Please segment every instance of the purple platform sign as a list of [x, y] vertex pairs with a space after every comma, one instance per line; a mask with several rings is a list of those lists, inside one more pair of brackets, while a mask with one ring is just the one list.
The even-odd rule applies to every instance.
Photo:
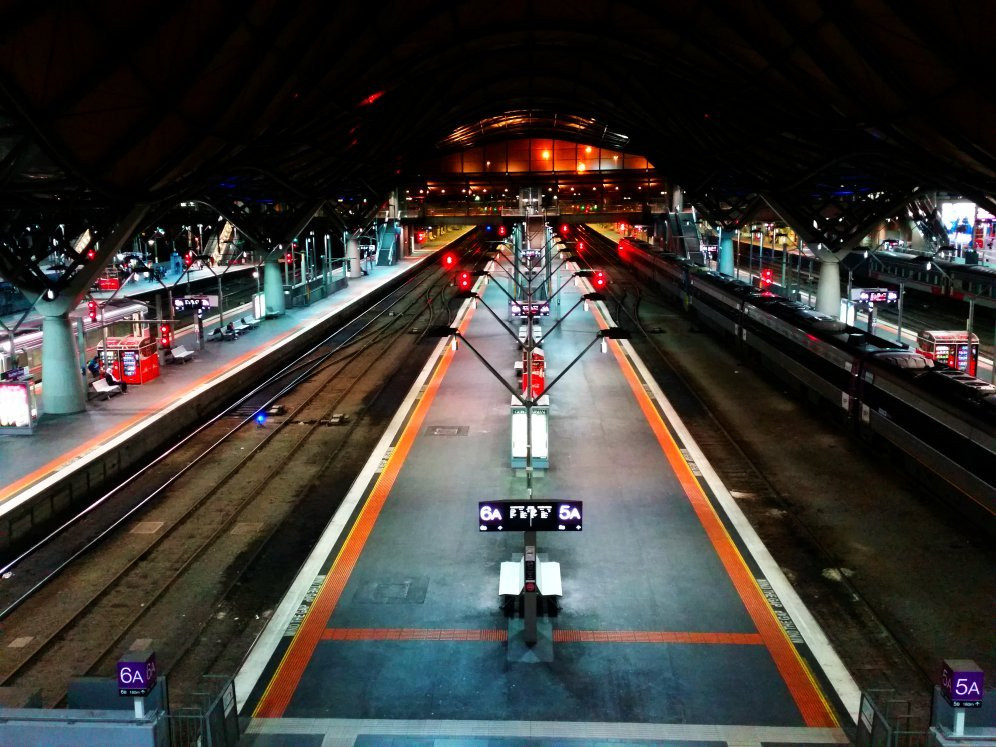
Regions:
[[155, 685], [157, 677], [157, 666], [154, 652], [129, 652], [128, 657], [117, 662], [117, 681], [120, 696], [143, 696], [148, 694]]
[[951, 659], [943, 661], [941, 686], [943, 695], [950, 705], [963, 708], [970, 707], [981, 707], [984, 689], [984, 674], [982, 670], [974, 661], [965, 659]]

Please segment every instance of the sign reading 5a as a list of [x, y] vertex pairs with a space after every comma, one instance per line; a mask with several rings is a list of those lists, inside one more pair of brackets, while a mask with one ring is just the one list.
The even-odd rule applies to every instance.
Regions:
[[582, 530], [583, 514], [583, 501], [565, 501], [485, 501], [479, 503], [479, 531], [578, 531]]
[[984, 689], [984, 672], [974, 661], [961, 659], [950, 659], [943, 662], [941, 681], [942, 693], [947, 701], [954, 707], [981, 707]]

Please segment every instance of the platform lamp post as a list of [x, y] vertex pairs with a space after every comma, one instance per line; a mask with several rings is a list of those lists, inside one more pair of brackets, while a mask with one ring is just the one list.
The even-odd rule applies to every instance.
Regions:
[[787, 248], [787, 233], [780, 232], [773, 235], [773, 247], [776, 239], [780, 239], [781, 249], [781, 280], [782, 296], [791, 297], [791, 289], [786, 286], [787, 274], [787, 259], [788, 255]]

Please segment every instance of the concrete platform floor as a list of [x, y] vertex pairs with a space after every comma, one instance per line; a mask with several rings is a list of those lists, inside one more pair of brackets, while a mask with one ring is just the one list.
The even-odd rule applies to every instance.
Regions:
[[[780, 573], [757, 552], [751, 554], [714, 495], [686, 443], [665, 423], [619, 346], [612, 342], [612, 355], [599, 355], [595, 346], [551, 391], [551, 467], [535, 481], [535, 496], [585, 500], [584, 532], [540, 534], [539, 551], [562, 565], [565, 592], [556, 614], [541, 620], [541, 643], [529, 650], [515, 643], [521, 621], [504, 616], [497, 593], [499, 563], [522, 552], [522, 533], [482, 534], [477, 530], [477, 501], [525, 497], [525, 478], [509, 468], [509, 392], [466, 350], [444, 352], [399, 432], [358, 490], [366, 501], [352, 514], [348, 537], [339, 536], [347, 517], [338, 518], [282, 607], [296, 612], [292, 619], [279, 612], [237, 681], [240, 700], [254, 716], [246, 734], [251, 744], [303, 744], [299, 736], [338, 744], [421, 743], [521, 743], [566, 744], [578, 739], [688, 741], [708, 743], [846, 743], [840, 721], [849, 718], [819, 663], [827, 655], [818, 636], [808, 639], [781, 606], [781, 618], [772, 610], [768, 576]], [[517, 343], [480, 308], [464, 321], [469, 341], [510, 380]], [[577, 310], [542, 344], [552, 375], [564, 369], [598, 329], [596, 316]], [[491, 284], [483, 296], [504, 317], [505, 297]], [[559, 307], [564, 311], [579, 298], [570, 285]]]

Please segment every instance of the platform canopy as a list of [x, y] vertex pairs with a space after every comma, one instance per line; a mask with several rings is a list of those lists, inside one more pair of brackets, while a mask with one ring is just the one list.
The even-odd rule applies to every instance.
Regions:
[[219, 194], [237, 200], [305, 200], [360, 196], [379, 202], [399, 179], [418, 174], [423, 159], [509, 135], [562, 138], [642, 155], [691, 192], [719, 186], [733, 194], [814, 183], [869, 190], [899, 185], [951, 190], [983, 202], [996, 185], [996, 112], [991, 79], [996, 5], [989, 0], [896, 0], [757, 2], [730, 0], [487, 2], [361, 2], [220, 0], [8, 2], [0, 19], [0, 190], [4, 212], [57, 204], [63, 210], [187, 199]]

